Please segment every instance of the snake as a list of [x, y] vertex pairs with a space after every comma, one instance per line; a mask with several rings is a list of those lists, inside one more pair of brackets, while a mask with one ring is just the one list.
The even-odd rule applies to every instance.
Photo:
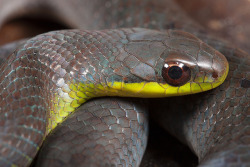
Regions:
[[[25, 166], [29, 165], [42, 143], [45, 134], [49, 134], [52, 129], [51, 138], [52, 142], [48, 142], [51, 152], [42, 154], [41, 159], [48, 157], [48, 161], [38, 161], [37, 165], [60, 165], [64, 164], [73, 166], [85, 161], [95, 163], [93, 166], [109, 166], [110, 161], [115, 166], [139, 166], [146, 144], [145, 134], [140, 134], [147, 129], [145, 118], [142, 114], [143, 106], [132, 103], [127, 99], [94, 99], [81, 107], [61, 124], [68, 114], [87, 100], [93, 97], [103, 96], [158, 97], [177, 96], [202, 92], [217, 87], [226, 79], [225, 83], [213, 90], [192, 96], [156, 99], [162, 107], [152, 107], [157, 114], [168, 114], [168, 116], [161, 115], [161, 124], [183, 142], [188, 144], [204, 164], [209, 163], [218, 164], [223, 163], [217, 154], [226, 159], [225, 163], [244, 163], [249, 157], [247, 136], [249, 121], [248, 116], [249, 102], [249, 62], [248, 54], [229, 45], [221, 43], [198, 34], [198, 36], [224, 54], [229, 60], [230, 71], [227, 79], [228, 66], [225, 57], [193, 35], [177, 30], [165, 30], [171, 28], [180, 28], [180, 18], [187, 18], [180, 12], [173, 18], [166, 14], [175, 11], [174, 4], [171, 4], [171, 10], [166, 10], [161, 6], [167, 6], [164, 1], [155, 2], [147, 1], [73, 1], [72, 5], [82, 3], [91, 5], [85, 9], [104, 9], [99, 6], [105, 6], [106, 10], [101, 10], [93, 13], [93, 19], [89, 20], [88, 11], [78, 10], [68, 11], [69, 15], [77, 15], [71, 19], [65, 19], [67, 24], [86, 29], [98, 29], [126, 27], [144, 27], [157, 30], [152, 30], [140, 28], [132, 28], [104, 30], [72, 30], [56, 31], [43, 34], [28, 40], [9, 56], [1, 66], [2, 73], [0, 77], [2, 89], [1, 116], [2, 133], [1, 138], [1, 166]], [[109, 130], [104, 134], [111, 145], [106, 144], [102, 137], [99, 144], [86, 152], [91, 158], [79, 153], [84, 153], [83, 142], [91, 147], [99, 134], [95, 131], [87, 137], [93, 136], [93, 140], [77, 138], [88, 132], [98, 123], [106, 125], [99, 127], [103, 130], [107, 125]], [[182, 29], [194, 33], [201, 27], [194, 22], [182, 19], [183, 25]], [[65, 14], [54, 3], [43, 1], [44, 5], [51, 5], [56, 12], [54, 16], [63, 18]], [[236, 149], [224, 150], [228, 142], [235, 141]], [[93, 156], [92, 152], [105, 146], [107, 150]], [[225, 128], [228, 133], [238, 132], [235, 138], [226, 135]], [[176, 101], [182, 104], [175, 107], [169, 107], [172, 98], [172, 105]], [[171, 74], [170, 70], [179, 71], [177, 76]], [[132, 134], [132, 138], [124, 139], [126, 134]], [[23, 2], [22, 7], [32, 5]], [[212, 106], [215, 110], [207, 110], [208, 106]], [[77, 26], [77, 19], [83, 20]], [[112, 135], [116, 130], [116, 135], [112, 140]], [[111, 9], [120, 9], [111, 13]], [[183, 110], [191, 111], [183, 114]], [[144, 22], [139, 20], [144, 16]], [[111, 26], [106, 23], [114, 22]], [[165, 113], [162, 109], [169, 109]], [[82, 11], [85, 15], [77, 13]], [[226, 128], [228, 122], [230, 129]], [[241, 107], [235, 107], [240, 103]], [[133, 122], [129, 126], [127, 122]], [[194, 102], [185, 103], [190, 100]], [[232, 98], [236, 94], [237, 98]]]

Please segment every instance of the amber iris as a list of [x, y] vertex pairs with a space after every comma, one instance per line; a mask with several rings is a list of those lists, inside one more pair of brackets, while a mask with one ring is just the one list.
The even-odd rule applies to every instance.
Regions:
[[165, 63], [162, 69], [162, 76], [166, 82], [170, 85], [175, 86], [181, 86], [188, 82], [189, 81], [191, 76], [191, 72], [190, 68], [183, 64], [184, 63], [178, 62], [169, 62]]

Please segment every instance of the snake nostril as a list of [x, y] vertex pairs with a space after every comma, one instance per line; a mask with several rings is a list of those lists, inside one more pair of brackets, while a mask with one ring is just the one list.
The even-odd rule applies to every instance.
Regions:
[[218, 79], [218, 73], [217, 72], [213, 72], [212, 75], [212, 77], [216, 79], [217, 77]]

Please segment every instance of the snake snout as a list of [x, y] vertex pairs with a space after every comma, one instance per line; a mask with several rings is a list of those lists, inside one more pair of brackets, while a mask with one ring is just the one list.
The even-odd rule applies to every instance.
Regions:
[[212, 88], [214, 88], [218, 86], [222, 83], [223, 83], [228, 73], [229, 67], [228, 63], [224, 55], [219, 52], [211, 47], [204, 43], [203, 42], [200, 46], [200, 50], [197, 57], [197, 62], [199, 70], [199, 71], [194, 79], [196, 81], [206, 84], [211, 84]]

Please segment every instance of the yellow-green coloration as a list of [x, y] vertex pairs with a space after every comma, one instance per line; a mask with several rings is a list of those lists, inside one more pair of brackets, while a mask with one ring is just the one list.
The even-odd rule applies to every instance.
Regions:
[[[65, 84], [64, 87], [58, 90], [58, 94], [55, 96], [54, 103], [53, 110], [50, 111], [49, 122], [46, 132], [48, 133], [57, 126], [57, 124], [62, 122], [64, 119], [66, 117], [84, 102], [91, 98], [103, 96], [115, 96], [138, 97], [144, 98], [157, 97], [162, 97], [177, 96], [197, 93], [209, 90], [218, 86], [223, 83], [227, 75], [229, 69], [228, 66], [224, 75], [214, 81], [205, 77], [197, 78], [196, 82], [188, 82], [184, 85], [179, 87], [175, 87], [170, 85], [166, 83], [163, 84], [155, 82], [128, 83], [118, 82], [111, 83], [105, 84], [100, 84], [94, 85], [93, 83], [89, 84], [79, 83], [73, 83]], [[202, 82], [197, 82], [198, 79]]]

